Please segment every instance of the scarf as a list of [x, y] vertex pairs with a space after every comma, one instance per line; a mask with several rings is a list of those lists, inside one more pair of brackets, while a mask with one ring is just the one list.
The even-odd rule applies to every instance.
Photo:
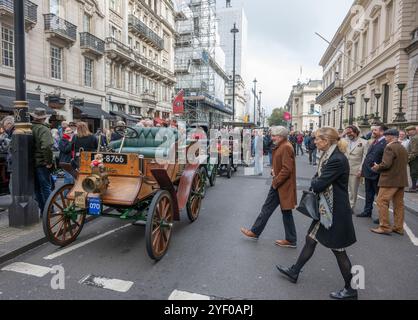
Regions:
[[[332, 184], [327, 187], [325, 191], [319, 193], [319, 204], [320, 222], [327, 230], [331, 228], [333, 221], [333, 188]], [[323, 154], [319, 162], [318, 173], [318, 177], [321, 177], [323, 167], [327, 164], [328, 160], [335, 151], [338, 145], [334, 144]]]

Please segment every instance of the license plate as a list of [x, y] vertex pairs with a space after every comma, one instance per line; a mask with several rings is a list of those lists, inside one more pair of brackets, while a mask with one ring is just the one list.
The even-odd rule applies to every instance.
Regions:
[[98, 216], [101, 214], [102, 208], [102, 202], [100, 198], [89, 198], [88, 203], [88, 211], [89, 215]]
[[[104, 153], [103, 156], [103, 163], [106, 164], [117, 164], [126, 165], [128, 162], [128, 156], [123, 154], [108, 154]], [[92, 159], [93, 161], [96, 154], [92, 154], [91, 157]]]

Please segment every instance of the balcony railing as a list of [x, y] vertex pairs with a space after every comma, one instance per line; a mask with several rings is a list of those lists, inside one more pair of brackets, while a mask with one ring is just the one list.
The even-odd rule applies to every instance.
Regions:
[[316, 102], [321, 105], [325, 104], [328, 101], [341, 93], [343, 89], [343, 80], [339, 79], [337, 79], [332, 83], [316, 98]]
[[91, 34], [87, 32], [83, 32], [81, 33], [80, 34], [80, 47], [93, 53], [100, 56], [104, 54], [105, 48], [105, 42], [102, 40]]
[[136, 17], [133, 15], [129, 15], [129, 25], [132, 29], [134, 31], [138, 33], [143, 36], [147, 40], [153, 44], [157, 49], [162, 50], [164, 49], [164, 40], [148, 27], [141, 21]]
[[[25, 20], [26, 24], [29, 24], [32, 28], [37, 22], [37, 8], [38, 6], [34, 3], [28, 0], [26, 0], [25, 3]], [[9, 13], [11, 15], [15, 14], [14, 13], [14, 0], [0, 0], [0, 13], [3, 12]]]
[[50, 13], [48, 14], [44, 14], [45, 30], [46, 31], [59, 37], [71, 43], [75, 42], [77, 38], [77, 26], [55, 15], [55, 14]]

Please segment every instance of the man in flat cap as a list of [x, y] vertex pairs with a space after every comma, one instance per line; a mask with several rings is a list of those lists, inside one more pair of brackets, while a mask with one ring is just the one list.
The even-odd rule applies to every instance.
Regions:
[[409, 189], [405, 191], [411, 193], [415, 193], [417, 192], [418, 170], [418, 138], [417, 131], [415, 126], [409, 126], [405, 130], [410, 138], [410, 142], [408, 146], [408, 159], [410, 170], [410, 176], [412, 181], [412, 185], [410, 189]]
[[271, 128], [271, 133], [274, 146], [272, 162], [272, 172], [273, 180], [266, 200], [259, 215], [250, 231], [242, 227], [241, 232], [247, 237], [253, 239], [258, 239], [265, 227], [270, 217], [279, 206], [281, 207], [283, 221], [285, 232], [285, 240], [278, 240], [274, 243], [279, 247], [290, 248], [296, 248], [297, 244], [297, 236], [292, 211], [297, 206], [296, 175], [296, 170], [295, 153], [292, 144], [288, 141], [289, 131], [284, 127], [279, 126]]
[[[375, 233], [387, 235], [393, 232], [402, 235], [404, 234], [404, 190], [408, 185], [407, 169], [408, 157], [408, 153], [398, 140], [400, 132], [396, 129], [388, 129], [384, 134], [387, 144], [383, 156], [382, 162], [373, 166], [372, 170], [380, 173], [379, 185], [379, 193], [376, 201], [379, 213], [379, 217], [380, 227], [370, 230]], [[389, 206], [391, 201], [393, 202], [394, 226], [390, 226], [389, 211]]]

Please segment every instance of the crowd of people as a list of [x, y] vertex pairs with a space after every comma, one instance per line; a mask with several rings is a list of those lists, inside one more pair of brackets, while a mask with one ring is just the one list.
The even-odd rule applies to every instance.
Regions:
[[[350, 125], [342, 133], [330, 127], [321, 128], [314, 132], [299, 133], [290, 131], [283, 127], [273, 127], [265, 138], [265, 150], [269, 155], [272, 178], [272, 184], [260, 213], [250, 229], [241, 228], [241, 232], [248, 238], [258, 240], [271, 216], [280, 205], [282, 213], [285, 235], [284, 240], [274, 241], [277, 246], [285, 248], [297, 248], [297, 236], [292, 211], [297, 207], [296, 156], [305, 154], [302, 145], [309, 154], [309, 164], [317, 166], [317, 171], [311, 182], [310, 190], [315, 193], [318, 201], [319, 220], [314, 220], [307, 233], [304, 246], [295, 264], [290, 267], [277, 265], [277, 269], [293, 283], [297, 282], [302, 269], [314, 253], [317, 242], [331, 249], [335, 256], [345, 284], [343, 289], [329, 294], [333, 299], [358, 299], [358, 290], [352, 287], [351, 262], [345, 250], [357, 241], [353, 221], [354, 214], [359, 218], [372, 218], [373, 206], [377, 203], [378, 218], [372, 220], [379, 227], [369, 229], [372, 233], [383, 235], [393, 234], [404, 235], [404, 192], [416, 193], [418, 176], [418, 128], [413, 126], [408, 127], [404, 130], [389, 128], [382, 123], [375, 123], [367, 133], [363, 135], [358, 127]], [[365, 187], [365, 205], [362, 211], [357, 214], [358, 191], [363, 178]], [[393, 201], [393, 225], [390, 221], [389, 206]], [[412, 184], [408, 189], [408, 165]]]

